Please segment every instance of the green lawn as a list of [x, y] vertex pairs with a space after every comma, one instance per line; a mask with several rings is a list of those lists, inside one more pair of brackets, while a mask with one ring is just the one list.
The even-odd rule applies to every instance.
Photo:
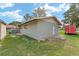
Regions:
[[52, 42], [46, 41], [48, 40], [39, 42], [37, 40], [30, 38], [26, 36], [14, 36], [14, 37], [11, 35], [6, 36], [6, 38], [2, 41], [0, 43], [2, 46], [0, 48], [0, 55], [3, 56], [30, 56], [28, 55], [35, 56], [47, 56], [45, 55], [50, 56], [59, 56], [66, 55], [64, 56], [69, 55], [79, 55], [79, 35], [65, 35], [62, 29], [61, 31], [60, 29], [59, 34], [64, 36], [66, 39], [67, 40], [53, 40]]

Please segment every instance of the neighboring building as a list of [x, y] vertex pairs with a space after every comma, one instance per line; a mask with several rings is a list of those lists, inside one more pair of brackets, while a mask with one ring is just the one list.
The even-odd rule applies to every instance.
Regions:
[[16, 26], [12, 25], [6, 25], [7, 34], [15, 34]]
[[15, 21], [14, 21], [12, 22], [7, 25], [6, 24], [7, 32], [10, 34], [15, 34], [13, 35], [18, 34], [20, 33], [19, 25], [21, 24], [21, 22]]
[[8, 30], [8, 29], [12, 30], [10, 29], [15, 29], [17, 27], [13, 25], [6, 25], [6, 29]]
[[6, 23], [4, 21], [0, 20], [0, 40], [2, 40], [6, 35]]
[[14, 34], [19, 33], [19, 32], [18, 28], [14, 25], [6, 25], [6, 29], [8, 34]]
[[48, 16], [50, 17], [36, 17], [31, 19], [20, 25], [21, 29], [20, 30], [21, 34], [26, 35], [35, 39], [39, 40], [43, 40], [48, 39], [53, 37], [58, 36], [58, 26], [62, 24], [57, 20], [57, 18], [53, 16]]

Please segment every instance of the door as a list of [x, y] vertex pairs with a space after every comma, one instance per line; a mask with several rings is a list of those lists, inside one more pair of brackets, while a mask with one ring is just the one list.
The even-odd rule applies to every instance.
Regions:
[[56, 33], [56, 28], [54, 24], [52, 30], [52, 35], [55, 35]]

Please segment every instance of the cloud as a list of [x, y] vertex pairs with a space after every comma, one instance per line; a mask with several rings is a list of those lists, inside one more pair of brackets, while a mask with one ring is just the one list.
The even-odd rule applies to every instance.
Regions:
[[[50, 3], [45, 3], [47, 4], [42, 4], [41, 3], [40, 8], [44, 8], [46, 11], [47, 16], [51, 16], [51, 14], [56, 12], [57, 13], [62, 11], [66, 11], [70, 8], [70, 4], [64, 4], [66, 3], [60, 4], [60, 5], [56, 7], [57, 6], [52, 6], [48, 4]], [[36, 9], [36, 8], [35, 7], [35, 9]]]
[[69, 4], [61, 4], [57, 7], [53, 6], [48, 5], [50, 4], [46, 4], [43, 6], [46, 10], [50, 10], [52, 12], [59, 12], [65, 10], [63, 11], [67, 11], [69, 8], [70, 7]]
[[0, 8], [2, 9], [10, 7], [12, 7], [16, 4], [8, 3], [0, 3]]
[[48, 12], [50, 10], [52, 12], [57, 12], [61, 10], [57, 10], [59, 9], [53, 6], [48, 5], [50, 4], [46, 4], [43, 6], [40, 7], [44, 7]]
[[8, 17], [13, 20], [16, 21], [22, 21], [22, 19], [23, 17], [18, 13], [22, 10], [17, 10], [13, 11], [10, 11], [0, 12], [0, 16]]
[[46, 12], [46, 16], [52, 16], [51, 13]]

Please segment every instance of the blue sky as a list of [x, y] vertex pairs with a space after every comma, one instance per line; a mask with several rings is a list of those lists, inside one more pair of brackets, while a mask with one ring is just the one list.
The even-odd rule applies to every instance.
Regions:
[[43, 8], [41, 7], [45, 8], [46, 12], [46, 15], [49, 16], [55, 16], [59, 19], [57, 20], [61, 20], [65, 17], [63, 17], [63, 13], [67, 11], [70, 7], [70, 5], [69, 4], [61, 3], [0, 3], [0, 19], [6, 22], [7, 23], [9, 23], [13, 21], [22, 21], [23, 20], [23, 16], [27, 13], [30, 13], [28, 14], [32, 15], [32, 10], [38, 8], [38, 7]]

